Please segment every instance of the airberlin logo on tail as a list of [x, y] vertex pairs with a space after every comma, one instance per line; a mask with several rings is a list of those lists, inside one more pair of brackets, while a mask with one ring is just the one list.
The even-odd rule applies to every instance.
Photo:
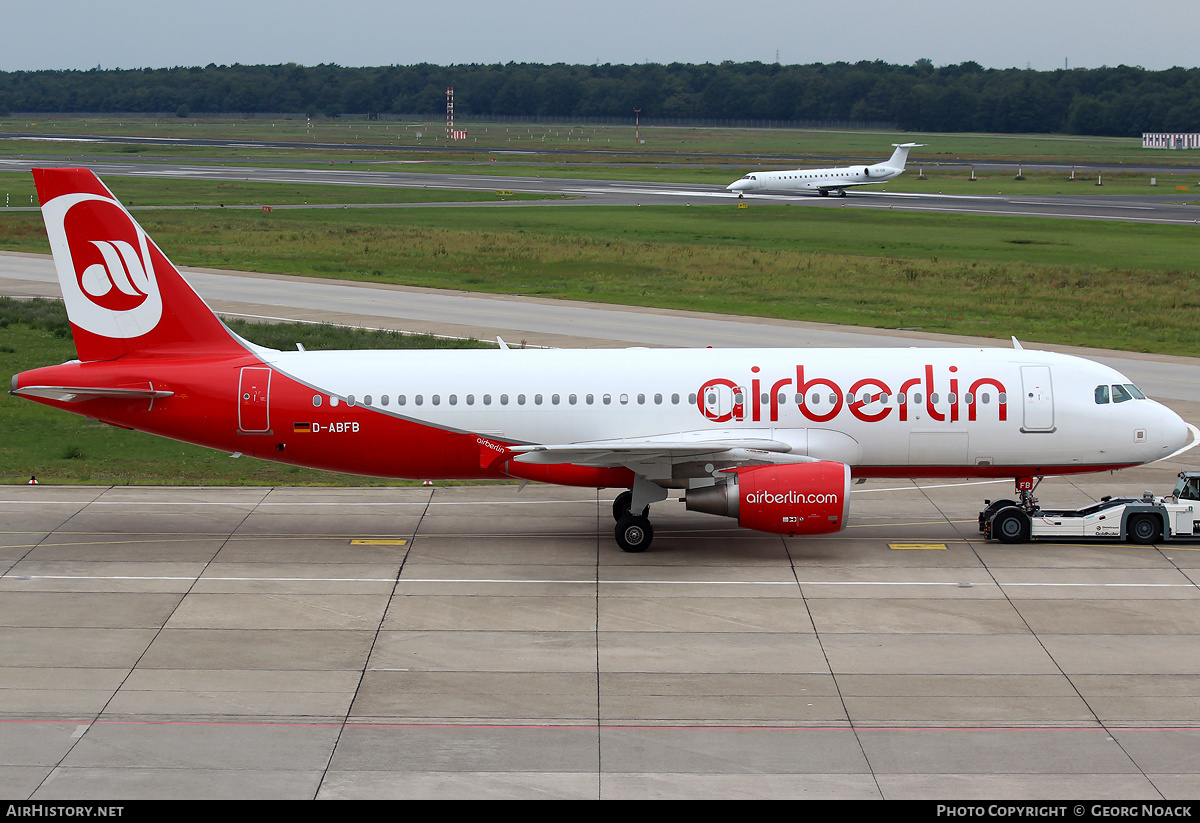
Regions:
[[162, 304], [151, 254], [152, 247], [145, 233], [115, 200], [91, 193], [74, 193], [57, 197], [42, 208], [68, 313], [73, 324], [95, 334], [111, 338], [133, 338], [147, 333], [155, 327], [162, 315]]
[[102, 262], [93, 263], [80, 273], [76, 267], [80, 285], [85, 294], [97, 305], [115, 311], [127, 311], [135, 308], [146, 300], [151, 285], [148, 281], [148, 276], [134, 247], [126, 241], [105, 241], [91, 240], [102, 257]]

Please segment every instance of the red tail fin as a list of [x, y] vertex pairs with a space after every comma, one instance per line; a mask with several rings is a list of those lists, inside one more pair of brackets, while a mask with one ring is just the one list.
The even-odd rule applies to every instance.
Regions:
[[211, 353], [244, 351], [230, 331], [217, 318], [103, 183], [89, 169], [75, 168], [32, 169], [79, 359], [86, 361], [108, 360], [132, 353]]

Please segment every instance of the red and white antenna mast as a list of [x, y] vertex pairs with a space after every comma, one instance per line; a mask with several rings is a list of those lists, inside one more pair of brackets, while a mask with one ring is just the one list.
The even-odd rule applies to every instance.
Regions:
[[447, 87], [446, 92], [446, 140], [452, 139], [454, 120], [453, 107], [454, 91], [453, 87]]

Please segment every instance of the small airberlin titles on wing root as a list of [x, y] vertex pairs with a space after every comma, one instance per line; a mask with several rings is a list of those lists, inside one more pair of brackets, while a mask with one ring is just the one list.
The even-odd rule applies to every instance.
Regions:
[[[773, 381], [763, 379], [758, 366], [751, 367], [750, 391], [745, 391], [745, 384], [726, 377], [711, 378], [701, 385], [696, 399], [698, 411], [710, 422], [754, 421], [779, 422], [781, 405], [788, 405], [787, 396], [794, 395], [792, 404], [809, 420], [816, 422], [830, 422], [845, 409], [862, 422], [880, 422], [895, 413], [900, 421], [908, 421], [911, 407], [923, 401], [925, 412], [931, 420], [959, 422], [964, 405], [968, 422], [977, 421], [979, 401], [990, 404], [988, 389], [996, 391], [998, 421], [1007, 421], [1007, 391], [1004, 383], [996, 377], [982, 376], [969, 381], [965, 395], [959, 391], [962, 380], [957, 366], [950, 366], [941, 378], [948, 387], [945, 411], [937, 408], [942, 395], [935, 377], [935, 366], [925, 363], [923, 377], [912, 377], [899, 382], [894, 393], [891, 384], [881, 378], [865, 377], [855, 380], [846, 391], [832, 378], [807, 375], [803, 364], [797, 364], [795, 378], [786, 377]], [[867, 411], [875, 403], [884, 404], [882, 408]], [[727, 403], [717, 393], [728, 393]], [[769, 382], [770, 390], [763, 389]], [[894, 398], [896, 406], [889, 405]]]

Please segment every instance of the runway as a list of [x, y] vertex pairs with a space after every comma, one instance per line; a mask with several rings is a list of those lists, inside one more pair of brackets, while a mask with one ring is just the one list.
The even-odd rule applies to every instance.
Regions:
[[[348, 165], [331, 168], [285, 168], [89, 160], [84, 164], [103, 179], [135, 176], [203, 180], [231, 180], [259, 182], [478, 191], [510, 191], [545, 195], [551, 199], [483, 203], [434, 203], [387, 206], [361, 204], [370, 208], [415, 208], [500, 207], [617, 205], [622, 206], [736, 204], [739, 198], [719, 185], [685, 184], [484, 174], [456, 174], [354, 169]], [[846, 197], [808, 195], [749, 195], [741, 202], [820, 208], [878, 209], [933, 213], [1054, 218], [1175, 225], [1200, 225], [1200, 207], [1184, 203], [1188, 196], [1177, 193], [1156, 195], [953, 195], [888, 192], [885, 187], [853, 189]], [[23, 171], [40, 166], [71, 165], [66, 162], [0, 158], [0, 171]], [[335, 207], [358, 207], [350, 202]]]
[[[669, 500], [655, 506], [656, 544], [646, 555], [624, 555], [612, 541], [611, 493], [541, 486], [441, 486], [391, 489], [0, 486], [0, 793], [36, 801], [156, 798], [659, 798], [1188, 799], [1200, 792], [1200, 587], [1200, 551], [1191, 546], [1136, 547], [1122, 544], [1008, 546], [982, 541], [974, 519], [983, 499], [1010, 494], [1011, 484], [872, 481], [853, 487], [850, 528], [827, 538], [786, 538], [747, 531]], [[215, 308], [235, 313], [525, 337], [542, 345], [693, 345], [719, 336], [718, 345], [978, 345], [980, 341], [771, 321], [191, 270], [186, 274]], [[1105, 495], [1168, 491], [1192, 455], [1113, 475], [1046, 480], [1037, 494], [1049, 505], [1079, 506]], [[1193, 359], [1092, 352], [1123, 364], [1146, 391], [1200, 424], [1200, 371]], [[48, 257], [0, 254], [0, 293], [58, 293]]]

